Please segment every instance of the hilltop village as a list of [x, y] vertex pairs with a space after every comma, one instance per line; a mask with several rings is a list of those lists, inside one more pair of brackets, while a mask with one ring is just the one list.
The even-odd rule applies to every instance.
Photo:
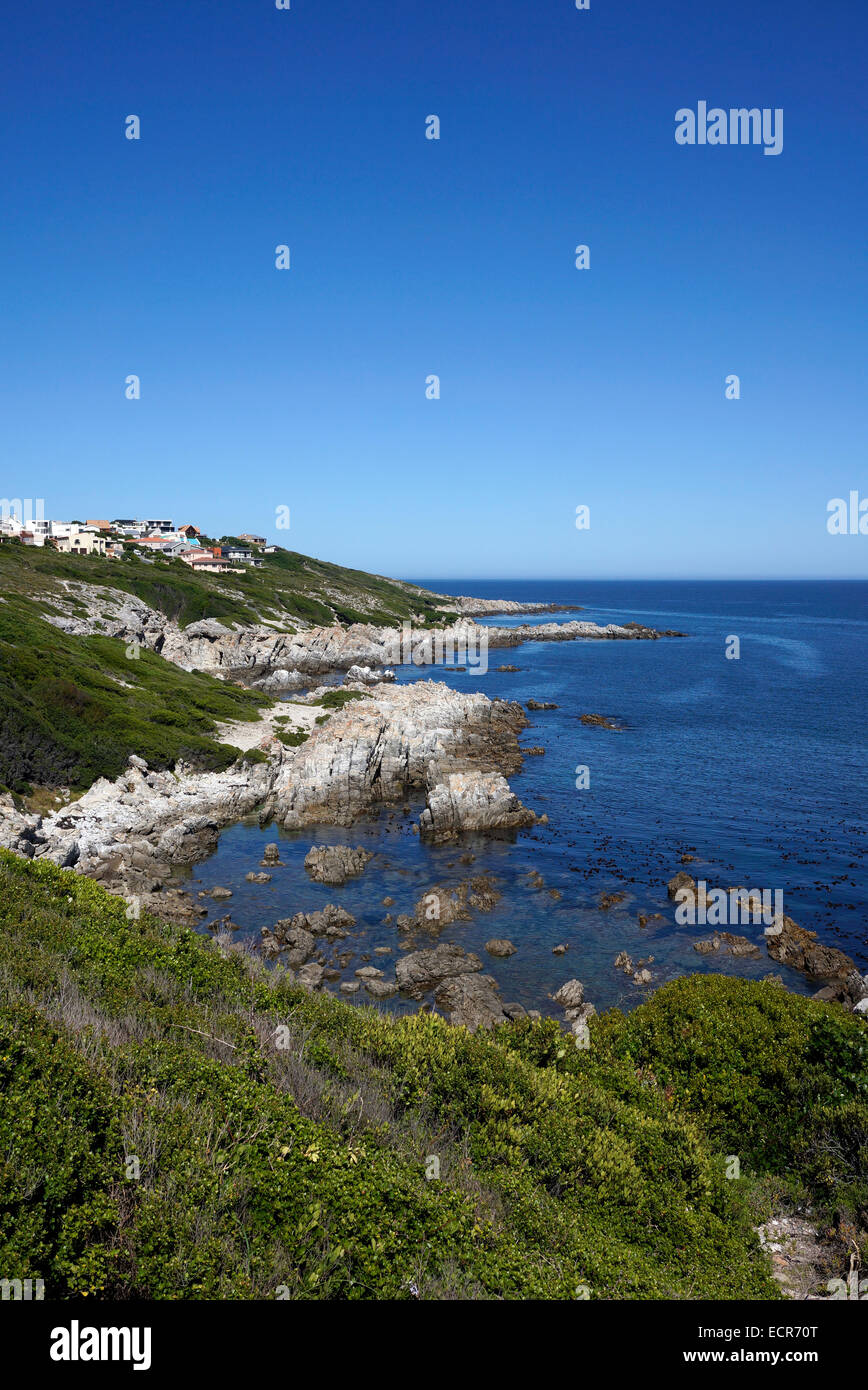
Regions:
[[135, 519], [131, 518], [60, 521], [40, 517], [24, 519], [24, 509], [18, 504], [0, 505], [0, 544], [16, 539], [28, 546], [53, 548], [62, 553], [100, 556], [110, 559], [119, 559], [128, 553], [146, 560], [156, 555], [180, 559], [194, 570], [211, 573], [242, 572], [246, 568], [262, 568], [262, 555], [275, 553], [278, 547], [268, 544], [265, 537], [248, 532], [214, 541], [190, 523], [176, 527], [171, 519]]

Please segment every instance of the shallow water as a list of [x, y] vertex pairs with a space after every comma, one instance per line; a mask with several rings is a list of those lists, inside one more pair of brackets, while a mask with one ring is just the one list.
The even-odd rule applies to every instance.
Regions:
[[[558, 1014], [548, 997], [564, 980], [578, 975], [596, 1007], [632, 1007], [647, 993], [612, 965], [623, 949], [637, 962], [652, 957], [653, 986], [682, 973], [716, 971], [760, 978], [772, 970], [801, 993], [815, 988], [762, 955], [756, 962], [701, 956], [692, 948], [711, 928], [676, 926], [665, 884], [682, 867], [711, 884], [783, 891], [784, 911], [868, 968], [868, 876], [865, 871], [868, 674], [868, 583], [496, 582], [419, 579], [438, 591], [583, 605], [583, 612], [489, 620], [501, 625], [585, 617], [601, 623], [629, 620], [687, 631], [688, 638], [635, 642], [527, 643], [518, 648], [491, 649], [487, 674], [408, 667], [397, 672], [402, 683], [433, 676], [455, 687], [516, 700], [553, 700], [559, 709], [532, 713], [521, 745], [545, 747], [510, 782], [523, 801], [550, 821], [509, 841], [468, 835], [458, 847], [430, 847], [411, 833], [422, 799], [408, 818], [395, 806], [349, 830], [313, 827], [291, 834], [245, 822], [222, 833], [217, 851], [193, 872], [195, 890], [223, 883], [235, 896], [211, 909], [208, 921], [227, 912], [252, 939], [275, 919], [337, 902], [358, 918], [357, 930], [340, 947], [357, 951], [345, 979], [369, 956], [390, 975], [400, 935], [383, 917], [407, 912], [433, 883], [493, 873], [503, 895], [495, 911], [445, 928], [438, 938], [417, 932], [413, 945], [453, 940], [479, 953], [507, 999]], [[338, 888], [312, 883], [303, 869], [304, 854], [315, 843], [358, 843], [376, 853], [363, 875]], [[246, 884], [244, 874], [258, 868], [263, 845], [277, 839], [284, 862], [267, 885]], [[519, 949], [509, 960], [492, 959], [483, 950], [486, 939], [508, 936]], [[581, 725], [581, 713], [607, 714], [623, 724], [623, 733]], [[627, 901], [605, 912], [598, 905], [601, 893], [626, 891]], [[726, 638], [740, 637], [740, 660], [725, 659]], [[638, 912], [663, 912], [665, 920], [638, 927]], [[762, 925], [732, 927], [762, 945]], [[589, 768], [590, 787], [576, 788], [578, 766]], [[419, 1005], [395, 999], [381, 1007], [413, 1010]], [[376, 946], [392, 946], [392, 958], [372, 955]], [[564, 958], [550, 954], [560, 941], [570, 946]], [[546, 887], [533, 887], [531, 869], [541, 872]], [[507, 663], [522, 668], [515, 674], [493, 669]], [[472, 866], [458, 862], [467, 852], [476, 855]]]

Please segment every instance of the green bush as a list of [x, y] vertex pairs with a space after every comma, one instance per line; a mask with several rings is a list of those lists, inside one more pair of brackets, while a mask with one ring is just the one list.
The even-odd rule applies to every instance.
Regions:
[[187, 672], [142, 647], [132, 659], [122, 641], [104, 637], [80, 638], [68, 635], [44, 620], [29, 604], [10, 598], [0, 605], [0, 785], [24, 794], [31, 784], [85, 789], [99, 776], [114, 778], [122, 773], [132, 752], [156, 768], [167, 768], [182, 759], [202, 769], [223, 769], [239, 758], [239, 751], [214, 738], [216, 720], [256, 720], [260, 706], [272, 704], [268, 696], [223, 683], [204, 673]]
[[[630, 1017], [592, 1021], [592, 1049], [584, 1053], [549, 1019], [471, 1035], [430, 1014], [396, 1017], [298, 989], [284, 974], [147, 915], [129, 921], [124, 904], [81, 875], [0, 852], [0, 1014], [3, 1166], [0, 1170], [0, 1265], [9, 1277], [42, 1277], [54, 1297], [271, 1298], [282, 1284], [296, 1297], [404, 1298], [414, 1282], [423, 1298], [572, 1298], [586, 1284], [594, 1298], [771, 1298], [777, 1296], [740, 1193], [723, 1176], [732, 1098], [725, 1074], [740, 1054], [734, 1039], [702, 1054], [721, 1086], [706, 1093], [714, 1139], [705, 1130], [700, 1088], [682, 1083], [692, 1069], [694, 1016], [713, 1037], [715, 1000], [692, 981], [682, 982], [686, 1028], [667, 1083], [651, 1077], [655, 1039], [679, 1030], [670, 986]], [[789, 996], [809, 1047], [826, 1007]], [[772, 988], [732, 980], [733, 997], [760, 1015]], [[440, 1178], [425, 1178], [430, 1155], [440, 1158]], [[275, 1028], [288, 1029], [288, 1047], [275, 1047]], [[126, 1176], [132, 1155], [142, 1163], [138, 1180]], [[766, 1101], [753, 1091], [757, 1127]]]
[[811, 1001], [772, 984], [713, 975], [679, 979], [657, 991], [650, 1002], [625, 1018], [614, 1012], [601, 1021], [597, 1036], [601, 1058], [626, 1061], [671, 1096], [679, 1109], [700, 1119], [705, 1132], [726, 1152], [737, 1154], [752, 1172], [776, 1175], [805, 1184], [815, 1199], [829, 1206], [845, 1204], [868, 1217], [868, 1024], [857, 1015], [847, 1014], [838, 1006]]

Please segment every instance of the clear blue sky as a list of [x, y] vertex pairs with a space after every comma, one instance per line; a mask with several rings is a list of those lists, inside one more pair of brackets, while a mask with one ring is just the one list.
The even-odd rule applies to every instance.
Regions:
[[[294, 0], [286, 13], [269, 0], [149, 0], [145, 3], [48, 1], [4, 7], [0, 126], [2, 312], [0, 374], [0, 492], [43, 499], [55, 518], [169, 515], [212, 532], [261, 531], [294, 549], [385, 573], [547, 577], [868, 575], [868, 536], [828, 536], [826, 501], [868, 486], [866, 419], [866, 47], [868, 8], [863, 0], [593, 0], [585, 13], [568, 0], [376, 0]], [[758, 147], [679, 147], [673, 138], [677, 108], [711, 105], [784, 108], [784, 152], [769, 158]], [[576, 244], [591, 245], [591, 270], [574, 269]], [[291, 270], [274, 269], [275, 246], [291, 246]], [[591, 506], [591, 531], [575, 530], [576, 505]], [[440, 115], [441, 141], [425, 140], [426, 115]], [[723, 398], [728, 373], [741, 377], [741, 400]], [[142, 400], [125, 400], [124, 380], [140, 375]], [[141, 141], [124, 138], [128, 114], [142, 118]], [[425, 378], [441, 376], [441, 400], [425, 399]], [[291, 508], [291, 530], [275, 531], [275, 508]]]

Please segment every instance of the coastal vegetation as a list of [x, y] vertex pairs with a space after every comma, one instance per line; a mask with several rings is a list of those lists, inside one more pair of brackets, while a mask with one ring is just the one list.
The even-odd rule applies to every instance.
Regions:
[[81, 875], [0, 852], [0, 1266], [8, 1278], [43, 1278], [47, 1297], [194, 1299], [309, 1298], [763, 1299], [779, 1296], [753, 1228], [782, 1203], [811, 1203], [838, 1225], [865, 1223], [868, 1099], [865, 1092], [866, 1022], [768, 983], [696, 976], [665, 986], [627, 1017], [616, 1012], [590, 1020], [590, 1048], [579, 1048], [554, 1020], [524, 1020], [472, 1035], [427, 1013], [397, 1018], [304, 990], [242, 949], [141, 914]]
[[79, 581], [129, 592], [183, 627], [207, 617], [246, 626], [263, 620], [301, 621], [316, 625], [367, 623], [391, 627], [411, 620], [420, 625], [436, 625], [454, 618], [432, 594], [402, 583], [285, 550], [261, 555], [262, 567], [224, 575], [195, 573], [179, 559], [126, 555], [118, 562], [95, 556], [61, 554], [50, 547], [27, 547], [15, 540], [0, 545], [0, 594], [13, 593], [36, 598], [56, 592], [60, 581]]
[[[263, 557], [263, 568], [226, 576], [193, 573], [181, 560], [145, 559], [130, 555], [114, 562], [98, 556], [68, 555], [15, 542], [0, 544], [0, 790], [28, 796], [38, 789], [66, 786], [82, 792], [98, 777], [114, 778], [122, 772], [131, 753], [143, 757], [153, 769], [170, 768], [180, 759], [201, 770], [225, 769], [239, 754], [215, 736], [218, 720], [254, 719], [271, 698], [203, 673], [189, 672], [149, 651], [109, 637], [69, 635], [47, 620], [57, 611], [53, 601], [60, 597], [65, 611], [83, 616], [87, 611], [70, 580], [129, 593], [183, 627], [206, 617], [247, 626], [280, 615], [279, 630], [294, 633], [290, 620], [329, 625], [351, 622], [398, 624], [416, 615], [425, 623], [444, 618], [431, 596], [391, 581], [285, 551]], [[320, 701], [327, 710], [337, 709], [360, 693], [337, 690]], [[303, 738], [284, 734], [281, 741], [295, 747]]]
[[131, 753], [144, 758], [152, 768], [170, 768], [180, 759], [204, 771], [226, 768], [240, 756], [239, 751], [216, 738], [216, 721], [257, 719], [260, 708], [273, 703], [267, 695], [220, 681], [204, 673], [188, 672], [143, 647], [130, 654], [125, 643], [111, 637], [72, 637], [47, 621], [35, 603], [10, 595], [0, 605], [0, 789], [27, 796], [35, 786], [84, 790], [98, 777], [116, 778], [124, 771]]

